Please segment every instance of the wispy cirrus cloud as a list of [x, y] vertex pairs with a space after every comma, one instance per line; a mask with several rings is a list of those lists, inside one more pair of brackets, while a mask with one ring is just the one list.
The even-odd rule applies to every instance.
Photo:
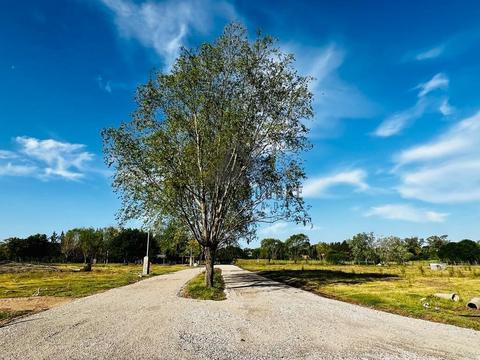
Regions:
[[365, 213], [365, 216], [376, 216], [387, 219], [398, 220], [421, 223], [428, 222], [444, 222], [449, 214], [445, 213], [442, 213], [423, 208], [419, 208], [409, 204], [387, 204], [383, 205], [372, 207]]
[[[181, 47], [189, 45], [190, 35], [197, 33], [205, 35], [209, 32], [215, 19], [228, 20], [239, 19], [234, 6], [225, 1], [199, 0], [169, 0], [162, 2], [147, 1], [143, 2], [135, 2], [131, 0], [100, 0], [104, 5], [113, 12], [115, 24], [120, 35], [125, 38], [138, 40], [145, 47], [154, 49], [164, 63], [165, 70], [169, 69], [178, 56]], [[340, 78], [337, 71], [343, 64], [346, 52], [337, 45], [333, 43], [325, 47], [317, 48], [309, 48], [296, 44], [282, 44], [283, 49], [297, 54], [297, 63], [303, 74], [312, 76], [316, 79], [313, 83], [312, 90], [314, 94], [315, 120], [313, 127], [326, 128], [335, 127], [337, 119], [351, 119], [372, 117], [377, 111], [378, 106], [371, 101], [355, 86]], [[98, 84], [103, 89], [109, 93], [113, 86], [103, 79]]]
[[448, 116], [454, 113], [455, 112], [455, 108], [454, 107], [450, 105], [448, 98], [446, 98], [442, 100], [440, 105], [439, 108], [440, 113], [445, 116]]
[[316, 233], [323, 228], [321, 226], [309, 225], [303, 226], [298, 224], [290, 223], [284, 221], [280, 221], [264, 227], [259, 228], [258, 234], [263, 237], [272, 237], [282, 239], [284, 239], [296, 233], [303, 233], [312, 235]]
[[102, 90], [108, 93], [110, 93], [112, 92], [112, 88], [111, 81], [109, 80], [104, 80], [102, 76], [100, 75], [98, 75], [96, 79], [98, 87]]
[[33, 175], [37, 171], [37, 167], [33, 165], [29, 165], [15, 164], [9, 161], [10, 162], [2, 163], [0, 161], [0, 176], [26, 176]]
[[444, 50], [445, 52], [445, 47], [444, 43], [439, 45], [432, 48], [420, 51], [420, 52], [415, 55], [415, 59], [419, 61], [437, 58], [438, 57], [443, 54]]
[[448, 77], [444, 74], [443, 73], [439, 73], [435, 75], [430, 79], [430, 80], [424, 83], [419, 84], [416, 88], [420, 90], [418, 94], [419, 99], [424, 97], [430, 93], [438, 89], [447, 89], [449, 85], [449, 81]]
[[33, 137], [20, 136], [13, 139], [17, 147], [17, 151], [4, 150], [0, 150], [0, 160], [0, 176], [30, 176], [45, 180], [56, 178], [61, 178], [71, 180], [78, 180], [84, 177], [86, 172], [92, 170], [87, 166], [93, 159], [95, 155], [85, 150], [86, 146], [82, 144], [77, 144], [59, 141], [52, 139], [41, 140]]
[[433, 94], [439, 90], [446, 90], [449, 85], [449, 79], [444, 73], [438, 73], [429, 80], [414, 87], [418, 90], [416, 103], [412, 107], [396, 113], [386, 118], [376, 129], [373, 134], [374, 136], [381, 137], [389, 137], [398, 134], [408, 126], [428, 112], [434, 112], [438, 111], [444, 115], [450, 115], [453, 111], [453, 107], [450, 106], [448, 99], [444, 96], [439, 98]]
[[378, 112], [378, 106], [364, 95], [357, 87], [341, 78], [338, 73], [345, 60], [345, 50], [336, 44], [332, 43], [327, 46], [320, 48], [308, 48], [297, 45], [288, 44], [284, 46], [285, 50], [296, 54], [298, 68], [302, 74], [312, 76], [314, 79], [311, 85], [311, 90], [314, 95], [315, 120], [314, 127], [325, 128], [335, 126], [338, 119], [348, 119], [369, 118]]
[[199, 32], [204, 34], [209, 30], [214, 17], [233, 19], [236, 15], [233, 7], [225, 2], [216, 2], [208, 0], [169, 0], [161, 2], [147, 1], [141, 3], [130, 0], [102, 0], [100, 1], [114, 13], [114, 20], [118, 31], [122, 37], [139, 41], [143, 46], [153, 49], [162, 59], [166, 69], [169, 69], [178, 55], [181, 47], [187, 45], [188, 36], [193, 32]]
[[459, 55], [476, 45], [480, 39], [480, 29], [475, 28], [459, 32], [452, 35], [433, 46], [428, 47], [407, 52], [403, 57], [403, 61], [424, 61], [433, 60], [439, 58], [445, 58]]
[[394, 160], [396, 164], [393, 173], [399, 176], [400, 182], [397, 189], [403, 197], [417, 199], [433, 203], [459, 203], [476, 201], [480, 200], [480, 141], [480, 111], [472, 116], [461, 120], [431, 141], [406, 149], [395, 155]]
[[6, 150], [0, 150], [0, 159], [11, 159], [17, 157], [17, 156], [14, 152]]
[[324, 177], [313, 177], [307, 180], [303, 186], [302, 195], [307, 198], [315, 198], [324, 197], [329, 195], [328, 191], [337, 186], [346, 185], [354, 188], [355, 191], [366, 191], [369, 187], [366, 181], [367, 173], [362, 169], [354, 169], [352, 170], [341, 171]]

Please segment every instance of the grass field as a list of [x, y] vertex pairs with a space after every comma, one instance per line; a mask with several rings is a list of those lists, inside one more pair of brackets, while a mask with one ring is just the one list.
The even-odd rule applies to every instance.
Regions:
[[205, 273], [203, 272], [198, 275], [188, 282], [183, 290], [183, 296], [189, 298], [204, 300], [225, 300], [226, 296], [224, 290], [225, 284], [222, 276], [221, 269], [216, 268], [214, 276], [214, 284], [212, 288], [205, 287], [204, 283]]
[[[396, 265], [385, 266], [363, 265], [328, 265], [312, 261], [295, 263], [287, 261], [273, 261], [269, 264], [267, 260], [239, 260], [236, 264], [244, 269], [254, 271], [265, 277], [307, 290], [323, 296], [337, 299], [407, 316], [425, 319], [480, 330], [480, 311], [467, 309], [466, 304], [473, 296], [480, 296], [480, 266], [452, 266], [442, 271], [433, 271], [429, 269], [427, 262], [413, 264], [404, 266]], [[433, 293], [453, 293], [460, 294], [460, 301], [456, 302], [433, 297]]]
[[[16, 308], [14, 300], [8, 300], [8, 309], [2, 309], [2, 299], [9, 299], [16, 298], [20, 304], [22, 298], [44, 299], [42, 307], [48, 308], [53, 301], [47, 301], [52, 297], [59, 297], [74, 298], [86, 296], [109, 289], [133, 283], [142, 279], [141, 275], [143, 265], [103, 264], [94, 265], [91, 272], [76, 272], [72, 270], [81, 268], [82, 264], [59, 264], [52, 266], [12, 264], [0, 264], [0, 325], [12, 318], [35, 310], [26, 310], [20, 305]], [[183, 269], [183, 265], [155, 265], [151, 266], [151, 276], [159, 275]]]

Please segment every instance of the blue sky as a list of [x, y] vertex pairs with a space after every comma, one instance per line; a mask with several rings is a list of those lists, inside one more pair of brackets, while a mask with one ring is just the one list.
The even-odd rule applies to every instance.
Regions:
[[258, 28], [278, 38], [281, 49], [296, 53], [298, 71], [316, 77], [312, 87], [316, 117], [311, 123], [313, 150], [305, 155], [308, 180], [304, 185], [304, 195], [312, 210], [313, 227], [305, 229], [283, 222], [259, 229], [259, 237], [274, 236], [282, 239], [295, 232], [306, 232], [313, 242], [343, 240], [360, 231], [373, 231], [379, 235], [422, 236], [449, 234], [452, 239], [480, 238], [480, 25], [480, 6], [477, 1], [433, 1], [411, 2], [375, 1], [291, 1], [134, 1], [130, 0], [66, 1], [7, 1], [0, 2], [0, 238], [65, 230], [72, 227], [114, 225], [119, 202], [111, 190], [109, 172], [102, 161], [100, 129], [126, 121], [134, 108], [133, 97], [135, 87], [144, 82], [153, 68], [169, 69], [181, 46], [192, 47], [217, 37], [226, 23], [235, 19], [245, 24], [252, 32]]

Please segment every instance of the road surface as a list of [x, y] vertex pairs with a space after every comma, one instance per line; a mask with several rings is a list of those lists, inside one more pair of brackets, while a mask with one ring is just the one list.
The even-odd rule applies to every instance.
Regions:
[[91, 296], [15, 321], [0, 329], [0, 358], [7, 359], [311, 359], [480, 359], [480, 332], [466, 329], [403, 317], [325, 298], [269, 280], [234, 266], [222, 266], [227, 288], [227, 300], [218, 302], [187, 299], [178, 297], [181, 287], [201, 269], [190, 269], [156, 277]]

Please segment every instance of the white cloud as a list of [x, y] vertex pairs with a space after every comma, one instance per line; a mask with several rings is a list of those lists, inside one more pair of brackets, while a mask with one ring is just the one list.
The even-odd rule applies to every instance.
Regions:
[[453, 155], [478, 153], [480, 144], [480, 111], [474, 115], [461, 121], [454, 125], [443, 134], [436, 139], [425, 144], [412, 147], [401, 152], [395, 158], [396, 162], [401, 165], [413, 162], [420, 162], [435, 159], [444, 159], [449, 156]]
[[447, 58], [460, 55], [472, 47], [477, 45], [480, 39], [480, 31], [478, 27], [459, 32], [452, 35], [447, 38], [440, 44], [431, 48], [423, 49], [409, 52], [404, 56], [404, 60], [409, 61], [418, 61], [429, 60], [441, 57]]
[[56, 176], [63, 177], [68, 179], [75, 180], [85, 176], [82, 172], [85, 163], [93, 159], [93, 154], [84, 151], [85, 145], [81, 144], [76, 144], [61, 142], [51, 139], [44, 140], [28, 137], [17, 137], [16, 140], [21, 147], [20, 152], [32, 159], [45, 163], [44, 174], [45, 177]]
[[35, 166], [27, 165], [13, 164], [9, 162], [5, 164], [0, 163], [0, 176], [24, 176], [31, 175], [35, 173], [37, 169]]
[[415, 56], [415, 59], [419, 61], [431, 59], [436, 58], [441, 55], [444, 51], [446, 46], [442, 44], [433, 48], [423, 51], [419, 53]]
[[453, 108], [448, 103], [448, 99], [445, 98], [439, 99], [430, 94], [436, 90], [445, 90], [449, 84], [449, 79], [444, 73], [438, 73], [425, 83], [421, 83], [414, 88], [419, 90], [417, 96], [418, 98], [414, 106], [405, 110], [396, 113], [386, 118], [377, 128], [373, 134], [379, 137], [389, 137], [397, 134], [416, 120], [420, 118], [426, 113], [432, 111], [438, 111], [445, 115], [449, 115], [453, 112]]
[[154, 49], [163, 60], [166, 68], [170, 67], [179, 53], [181, 46], [184, 46], [188, 35], [193, 32], [205, 33], [209, 28], [213, 17], [218, 16], [226, 18], [233, 18], [235, 13], [232, 6], [223, 2], [216, 3], [208, 0], [169, 0], [162, 2], [147, 1], [142, 3], [138, 3], [130, 0], [101, 0], [108, 8], [114, 12], [117, 29], [122, 36], [138, 40], [143, 46]]
[[317, 232], [322, 229], [322, 227], [309, 225], [303, 226], [298, 224], [294, 224], [282, 221], [280, 221], [267, 226], [263, 227], [259, 229], [258, 234], [263, 237], [271, 237], [275, 238], [284, 239], [295, 233], [304, 233], [308, 234], [313, 235]]
[[353, 169], [355, 170], [344, 171], [324, 177], [318, 177], [309, 179], [305, 182], [302, 193], [304, 197], [311, 198], [327, 196], [327, 190], [339, 185], [348, 185], [354, 187], [358, 191], [363, 191], [368, 189], [369, 187], [365, 180], [366, 180], [367, 174], [363, 169]]
[[455, 110], [455, 108], [450, 105], [448, 99], [444, 99], [441, 103], [439, 109], [439, 111], [443, 114], [441, 115], [447, 116], [452, 115]]
[[106, 91], [106, 92], [110, 93], [112, 92], [112, 88], [110, 80], [105, 81], [101, 75], [98, 75], [96, 79], [98, 87], [102, 90]]
[[425, 96], [431, 92], [438, 89], [444, 89], [448, 88], [449, 83], [449, 79], [446, 75], [442, 73], [439, 73], [435, 75], [430, 80], [424, 83], [418, 84], [417, 88], [421, 90], [419, 91], [418, 96], [420, 98]]
[[382, 206], [372, 207], [364, 216], [378, 216], [383, 218], [395, 220], [399, 220], [422, 223], [423, 222], [443, 222], [449, 214], [441, 213], [426, 209], [422, 208], [418, 208], [408, 204], [387, 204]]
[[457, 203], [474, 202], [480, 200], [480, 160], [459, 159], [442, 165], [431, 166], [407, 172], [401, 175], [401, 185], [397, 188], [401, 195], [406, 198], [413, 198], [433, 203]]
[[17, 157], [17, 156], [14, 152], [6, 150], [0, 150], [0, 159], [11, 159]]
[[85, 172], [92, 170], [85, 167], [93, 159], [94, 155], [84, 150], [86, 145], [80, 144], [74, 144], [51, 139], [41, 140], [35, 138], [21, 136], [23, 137], [16, 137], [15, 141], [19, 148], [17, 152], [1, 150], [0, 159], [9, 159], [9, 162], [0, 162], [0, 176], [33, 176], [45, 180], [52, 178], [62, 178], [72, 180], [77, 180], [83, 177]]
[[389, 137], [397, 134], [401, 132], [407, 125], [421, 117], [425, 113], [426, 104], [423, 99], [419, 99], [416, 104], [412, 107], [401, 112], [396, 113], [389, 117], [384, 120], [378, 127], [375, 131], [373, 135], [380, 137]]
[[293, 227], [293, 226], [286, 222], [280, 221], [268, 226], [264, 227], [259, 230], [259, 234], [265, 235], [276, 236], [285, 231], [289, 227]]
[[403, 150], [394, 157], [396, 164], [394, 171], [400, 178], [400, 183], [397, 189], [404, 198], [412, 198], [434, 203], [460, 203], [480, 200], [480, 111], [478, 113], [455, 124], [434, 140]]
[[344, 64], [345, 52], [335, 44], [331, 44], [325, 48], [315, 49], [311, 49], [293, 45], [293, 46], [286, 45], [285, 49], [296, 54], [297, 60], [297, 66], [302, 74], [312, 76], [314, 80], [311, 85], [311, 90], [314, 94], [315, 122], [314, 126], [327, 127], [335, 124], [335, 120], [342, 119], [350, 119], [371, 117], [377, 110], [377, 106], [369, 100], [354, 86], [341, 79], [338, 73], [339, 68]]

